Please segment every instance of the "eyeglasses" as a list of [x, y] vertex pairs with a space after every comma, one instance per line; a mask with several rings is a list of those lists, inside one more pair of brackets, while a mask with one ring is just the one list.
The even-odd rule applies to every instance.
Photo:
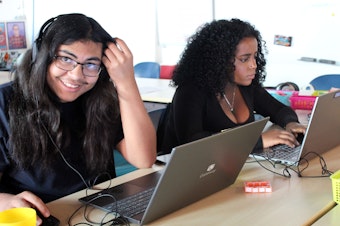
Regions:
[[92, 77], [97, 77], [100, 73], [102, 68], [100, 67], [102, 66], [92, 63], [80, 63], [65, 56], [54, 56], [55, 61], [55, 65], [60, 69], [67, 71], [71, 71], [79, 65], [83, 66], [82, 67], [82, 71], [85, 76]]

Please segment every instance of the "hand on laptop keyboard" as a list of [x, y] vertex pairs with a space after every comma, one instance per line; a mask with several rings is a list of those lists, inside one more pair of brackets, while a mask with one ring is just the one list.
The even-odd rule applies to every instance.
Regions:
[[275, 129], [270, 129], [262, 133], [262, 137], [263, 145], [264, 148], [269, 148], [279, 144], [283, 144], [293, 147], [300, 145], [300, 144], [296, 139], [295, 135], [290, 132], [287, 131], [282, 129], [274, 128]]

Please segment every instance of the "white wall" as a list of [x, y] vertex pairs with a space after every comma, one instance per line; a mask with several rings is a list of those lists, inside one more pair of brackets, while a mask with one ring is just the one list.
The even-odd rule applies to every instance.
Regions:
[[197, 1], [193, 0], [189, 1], [177, 0], [158, 0], [156, 9], [157, 11], [157, 24], [158, 38], [159, 56], [158, 61], [163, 64], [174, 64], [178, 61], [187, 41], [187, 38], [191, 36], [199, 26], [213, 19], [213, 7], [212, 0], [201, 0]]
[[[94, 1], [84, 0], [58, 0], [57, 2], [50, 0], [3, 0], [3, 3], [0, 3], [0, 20], [13, 20], [19, 17], [21, 20], [24, 16], [26, 19], [27, 34], [29, 46], [35, 39], [43, 23], [50, 18], [65, 13], [82, 13], [95, 19], [113, 36], [122, 38], [127, 43], [134, 54], [134, 62], [149, 61], [154, 61], [157, 59], [156, 38], [156, 8], [155, 0], [98, 0]], [[22, 6], [25, 7], [21, 11]]]
[[[193, 33], [199, 25], [212, 19], [229, 19], [234, 17], [249, 21], [252, 24], [259, 30], [267, 44], [268, 52], [267, 77], [264, 85], [269, 86], [275, 86], [280, 83], [288, 81], [294, 82], [302, 88], [306, 86], [313, 78], [323, 74], [340, 74], [340, 45], [338, 45], [340, 38], [340, 1], [336, 0], [288, 0], [280, 2], [274, 1], [262, 0], [226, 1], [228, 0], [181, 1], [183, 2], [158, 0], [158, 16], [160, 40], [161, 62], [169, 63], [176, 63], [184, 47], [182, 41]], [[274, 35], [293, 36], [292, 47], [274, 45]], [[332, 65], [316, 62], [317, 63], [301, 61], [301, 57], [308, 57], [320, 59], [326, 59], [336, 61], [338, 65]], [[175, 39], [175, 43], [170, 41]]]
[[[221, 0], [215, 0], [215, 11], [216, 19], [220, 19], [236, 17], [246, 20], [253, 24], [261, 33], [266, 42], [269, 51], [267, 69], [267, 77], [265, 85], [272, 86], [287, 81], [291, 81], [296, 83], [301, 87], [306, 86], [312, 78], [324, 74], [335, 73], [340, 74], [340, 66], [300, 61], [300, 57], [310, 57], [320, 59], [328, 59], [340, 62], [340, 47], [339, 43], [340, 37], [340, 1], [334, 0], [300, 0], [270, 1], [264, 0], [234, 1], [231, 5], [229, 1]], [[274, 45], [274, 35], [293, 36], [292, 47]]]
[[98, 0], [94, 1], [84, 0], [58, 0], [57, 2], [49, 0], [35, 0], [34, 15], [34, 33], [37, 34], [40, 27], [47, 19], [60, 14], [78, 12], [94, 18], [96, 20], [114, 37], [120, 37], [127, 43], [134, 55], [134, 62], [136, 63], [142, 61], [155, 61], [157, 52], [155, 44], [156, 42], [156, 19], [155, 0]]
[[[47, 19], [63, 13], [78, 12], [83, 13], [94, 18], [107, 30], [114, 36], [124, 39], [130, 47], [134, 55], [134, 63], [145, 61], [155, 61], [165, 64], [173, 64], [177, 62], [184, 47], [186, 38], [194, 32], [196, 28], [204, 22], [208, 22], [214, 18], [219, 19], [236, 17], [247, 20], [259, 29], [267, 45], [269, 51], [267, 69], [268, 74], [265, 85], [272, 86], [282, 82], [289, 81], [295, 82], [301, 87], [307, 85], [310, 80], [318, 75], [330, 73], [340, 73], [340, 66], [317, 63], [303, 62], [298, 59], [302, 57], [324, 58], [340, 62], [340, 47], [338, 43], [340, 39], [340, 0], [287, 0], [282, 2], [262, 0], [229, 1], [225, 0], [99, 0], [95, 1], [83, 0], [61, 0], [57, 2], [50, 0], [3, 0], [0, 4], [0, 21], [25, 16], [27, 23], [27, 35], [31, 43], [41, 26]], [[273, 44], [274, 34], [293, 36], [293, 47], [278, 46]], [[172, 39], [176, 41], [171, 44]]]

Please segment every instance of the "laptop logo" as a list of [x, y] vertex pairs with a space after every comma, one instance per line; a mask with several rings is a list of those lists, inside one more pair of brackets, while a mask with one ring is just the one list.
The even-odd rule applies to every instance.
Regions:
[[212, 164], [208, 166], [207, 170], [208, 172], [214, 169], [215, 168], [215, 164]]
[[200, 176], [200, 178], [202, 178], [215, 172], [216, 171], [215, 166], [215, 164], [212, 164], [208, 166], [206, 170], [206, 172], [202, 173]]

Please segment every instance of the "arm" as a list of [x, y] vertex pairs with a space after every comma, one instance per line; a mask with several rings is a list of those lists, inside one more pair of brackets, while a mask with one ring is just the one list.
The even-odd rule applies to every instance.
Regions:
[[125, 43], [121, 39], [116, 39], [118, 47], [113, 43], [110, 43], [105, 51], [105, 55], [102, 60], [106, 67], [112, 81], [115, 83], [118, 94], [122, 122], [124, 134], [124, 139], [117, 145], [117, 149], [121, 152], [125, 159], [138, 168], [144, 168], [151, 167], [156, 159], [156, 134], [155, 129], [142, 101], [134, 76], [133, 63], [133, 58], [132, 54]]
[[253, 92], [254, 100], [254, 110], [258, 113], [266, 117], [268, 116], [270, 117], [270, 121], [282, 127], [282, 128], [286, 127], [287, 124], [291, 122], [297, 122], [298, 124], [298, 119], [297, 115], [294, 110], [290, 107], [283, 104], [267, 92], [264, 88], [260, 86], [256, 86], [255, 88], [254, 86], [254, 94]]
[[270, 116], [271, 121], [276, 124], [285, 129], [272, 129], [268, 130], [262, 134], [263, 145], [265, 149], [266, 148], [278, 144], [284, 144], [288, 145], [292, 147], [300, 144], [296, 141], [297, 133], [305, 133], [306, 127], [299, 123], [297, 115], [293, 109], [283, 104], [270, 95], [265, 89], [261, 87], [254, 88], [254, 107], [255, 111], [265, 116]]

